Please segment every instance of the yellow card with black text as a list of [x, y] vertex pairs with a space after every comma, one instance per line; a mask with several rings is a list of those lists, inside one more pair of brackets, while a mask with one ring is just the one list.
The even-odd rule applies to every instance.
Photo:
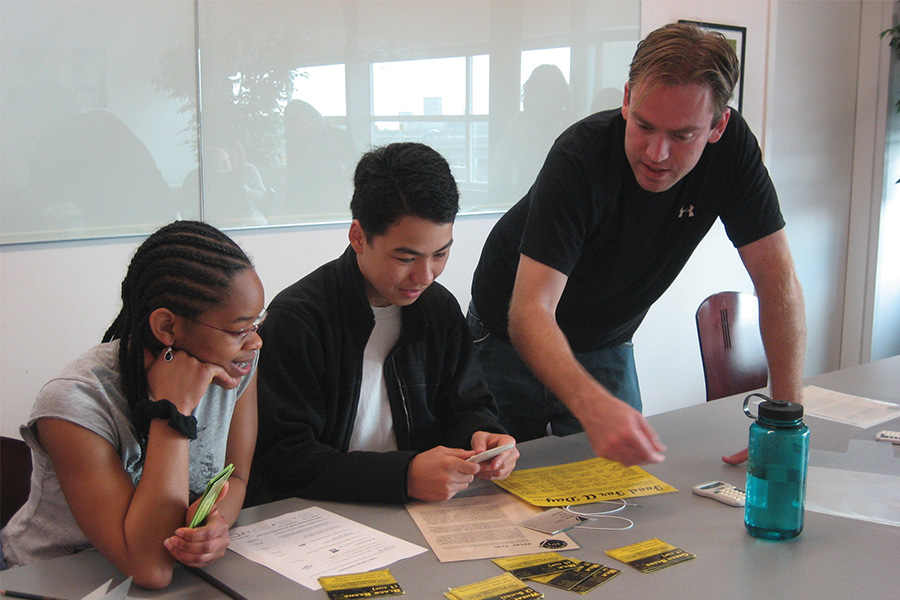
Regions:
[[344, 600], [401, 595], [405, 594], [390, 571], [386, 569], [362, 573], [334, 576], [327, 576], [319, 577], [319, 582], [331, 600]]
[[606, 551], [606, 554], [645, 573], [652, 572], [695, 558], [694, 555], [662, 541], [657, 538], [653, 538], [639, 543]]
[[448, 600], [529, 600], [543, 598], [543, 594], [535, 590], [508, 572], [493, 578], [462, 586], [450, 588], [444, 595]]
[[581, 561], [576, 568], [560, 573], [531, 578], [530, 581], [534, 581], [555, 587], [579, 593], [585, 593], [621, 573], [620, 570], [585, 561]]
[[492, 559], [495, 564], [520, 579], [529, 579], [550, 574], [556, 574], [573, 569], [578, 566], [578, 562], [565, 557], [555, 552], [541, 553]]

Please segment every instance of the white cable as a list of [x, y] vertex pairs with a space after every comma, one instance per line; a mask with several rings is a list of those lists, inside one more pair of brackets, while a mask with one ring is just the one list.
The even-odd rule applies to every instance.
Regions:
[[629, 503], [622, 499], [607, 501], [599, 501], [595, 504], [604, 503], [621, 502], [621, 505], [608, 511], [594, 512], [585, 512], [573, 510], [570, 505], [565, 506], [564, 510], [572, 514], [592, 520], [597, 520], [601, 518], [616, 519], [624, 521], [629, 524], [624, 527], [612, 528], [587, 526], [580, 522], [576, 527], [583, 529], [610, 531], [617, 531], [628, 530], [634, 526], [634, 522], [630, 519], [620, 516], [616, 516], [609, 514], [621, 511], [627, 506], [640, 506], [642, 505]]
[[632, 520], [625, 517], [615, 516], [602, 516], [597, 518], [617, 519], [628, 522], [627, 526], [617, 528], [599, 527], [594, 527], [581, 524], [574, 526], [579, 529], [608, 531], [622, 531], [630, 529], [634, 526], [634, 522]]

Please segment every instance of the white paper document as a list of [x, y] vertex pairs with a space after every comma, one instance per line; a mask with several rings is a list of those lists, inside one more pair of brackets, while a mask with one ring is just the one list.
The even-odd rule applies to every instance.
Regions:
[[510, 494], [503, 493], [466, 497], [457, 497], [445, 502], [414, 502], [407, 505], [407, 509], [440, 561], [449, 562], [527, 554], [552, 550], [557, 551], [579, 549], [578, 545], [563, 532], [552, 535], [518, 525], [520, 521], [541, 513], [542, 509], [525, 502]]
[[318, 507], [311, 507], [306, 509], [231, 530], [229, 548], [248, 559], [261, 564], [313, 590], [321, 589], [317, 577], [357, 573], [382, 568], [395, 562], [426, 552], [425, 548], [384, 533]]
[[813, 386], [806, 386], [803, 390], [803, 403], [806, 414], [863, 428], [871, 427], [900, 416], [900, 405], [893, 403], [846, 394]]

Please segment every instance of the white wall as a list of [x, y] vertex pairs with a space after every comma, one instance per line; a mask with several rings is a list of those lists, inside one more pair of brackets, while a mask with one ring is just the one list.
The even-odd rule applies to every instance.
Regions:
[[[779, 67], [771, 71], [768, 126], [770, 171], [776, 184], [791, 194], [786, 203], [786, 217], [791, 223], [791, 240], [797, 261], [798, 273], [806, 294], [808, 316], [807, 369], [818, 374], [839, 362], [845, 284], [848, 269], [860, 266], [848, 264], [848, 239], [853, 161], [858, 56], [859, 58], [861, 3], [840, 1], [810, 2], [790, 1], [778, 3], [772, 34], [773, 63]], [[803, 61], [790, 60], [801, 47]], [[816, 90], [816, 96], [811, 99], [808, 90]]]
[[[834, 339], [840, 339], [843, 283], [846, 270], [866, 267], [846, 264], [849, 203], [847, 167], [854, 157], [845, 142], [854, 119], [855, 57], [859, 34], [858, 1], [825, 1], [769, 2], [764, 0], [691, 2], [643, 0], [642, 31], [677, 18], [746, 25], [752, 52], [748, 53], [744, 108], [754, 128], [765, 138], [765, 157], [778, 187], [799, 272], [807, 296], [810, 339], [807, 360], [807, 375], [838, 368]], [[118, 287], [131, 254], [140, 240], [131, 239], [8, 246], [0, 248], [0, 434], [9, 435], [25, 420], [38, 388], [78, 353], [97, 342], [117, 311]], [[636, 338], [638, 366], [648, 415], [703, 401], [703, 382], [693, 318], [695, 308], [706, 295], [721, 289], [752, 290], [735, 252], [718, 225], [701, 245], [679, 279], [650, 312]], [[341, 252], [346, 242], [346, 225], [241, 232], [233, 235], [256, 261], [269, 298], [289, 283]], [[441, 281], [467, 304], [470, 278], [483, 241], [496, 217], [461, 217], [456, 224], [453, 257]]]

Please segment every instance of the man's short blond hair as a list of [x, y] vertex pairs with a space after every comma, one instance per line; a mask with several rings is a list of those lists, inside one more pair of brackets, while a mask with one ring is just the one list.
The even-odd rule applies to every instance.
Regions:
[[[692, 23], [671, 23], [653, 31], [639, 43], [630, 66], [629, 79], [629, 94], [639, 88], [642, 96], [656, 85], [666, 85], [673, 86], [699, 84], [708, 88], [712, 93], [714, 117], [711, 127], [717, 123], [731, 98], [740, 74], [740, 62], [731, 44], [721, 33], [705, 30]], [[637, 105], [642, 98], [630, 98]]]

